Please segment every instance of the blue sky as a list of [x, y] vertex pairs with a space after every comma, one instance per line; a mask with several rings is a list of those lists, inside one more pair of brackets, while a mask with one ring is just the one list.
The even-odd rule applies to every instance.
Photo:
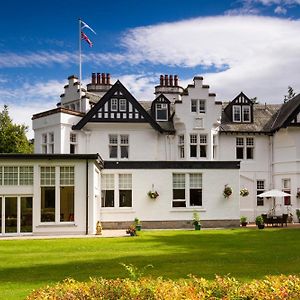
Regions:
[[[205, 84], [209, 84], [212, 92], [217, 93], [217, 100], [223, 101], [232, 99], [242, 90], [250, 97], [257, 97], [260, 102], [281, 103], [289, 85], [293, 87], [296, 92], [300, 91], [300, 78], [299, 74], [300, 58], [300, 0], [242, 0], [228, 1], [180, 0], [143, 1], [139, 0], [91, 1], [86, 2], [80, 1], [53, 0], [49, 1], [6, 1], [1, 4], [2, 12], [0, 23], [2, 29], [0, 37], [0, 105], [8, 104], [13, 121], [31, 126], [31, 114], [55, 107], [59, 100], [68, 76], [73, 74], [78, 75], [78, 18], [80, 17], [97, 32], [96, 36], [86, 28], [85, 32], [95, 45], [91, 48], [82, 41], [83, 65], [83, 83], [89, 83], [91, 72], [102, 72], [111, 73], [113, 82], [119, 78], [138, 100], [153, 100], [154, 86], [158, 84], [160, 74], [178, 74], [182, 87], [190, 83], [195, 75], [203, 75]], [[31, 129], [28, 136], [32, 137]]]

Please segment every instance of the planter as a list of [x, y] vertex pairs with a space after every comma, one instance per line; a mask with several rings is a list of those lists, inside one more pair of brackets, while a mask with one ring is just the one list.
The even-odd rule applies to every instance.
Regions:
[[130, 232], [130, 236], [136, 236], [136, 233], [132, 232]]
[[258, 225], [258, 229], [264, 229], [265, 225], [263, 224], [258, 224], [257, 227]]
[[136, 229], [136, 231], [141, 231], [142, 225], [135, 225]]
[[194, 226], [195, 230], [201, 230], [201, 224], [195, 224]]
[[241, 222], [242, 227], [246, 227], [247, 226], [247, 222]]

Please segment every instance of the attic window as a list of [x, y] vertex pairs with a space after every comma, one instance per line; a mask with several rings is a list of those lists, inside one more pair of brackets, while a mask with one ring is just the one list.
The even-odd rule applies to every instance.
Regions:
[[242, 106], [242, 118], [243, 122], [250, 122], [251, 118], [250, 117], [250, 106], [246, 105], [248, 106]]
[[241, 106], [233, 106], [233, 122], [241, 122]]
[[159, 121], [167, 121], [168, 119], [168, 105], [165, 103], [157, 103], [156, 106], [156, 120]]

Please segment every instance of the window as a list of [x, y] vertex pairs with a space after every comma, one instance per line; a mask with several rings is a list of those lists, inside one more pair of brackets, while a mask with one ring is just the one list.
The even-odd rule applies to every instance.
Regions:
[[[191, 134], [190, 137], [190, 157], [195, 158], [199, 158], [197, 157], [203, 158], [207, 157], [207, 135], [205, 134], [200, 134], [199, 136], [196, 134]], [[199, 145], [198, 143], [199, 141]]]
[[109, 135], [109, 158], [128, 158], [129, 156], [129, 135], [120, 135], [112, 134], [114, 135]]
[[4, 166], [3, 181], [4, 185], [18, 185], [18, 167], [14, 166]]
[[63, 166], [65, 167], [60, 167], [60, 221], [63, 222], [74, 221], [74, 167], [68, 166]]
[[132, 175], [130, 174], [119, 174], [119, 206], [122, 207], [132, 207]]
[[250, 106], [242, 106], [242, 116], [243, 122], [249, 122], [251, 121], [250, 112]]
[[173, 174], [173, 201], [172, 206], [175, 207], [186, 207], [185, 192], [185, 174]]
[[[198, 173], [193, 173], [191, 174], [173, 174], [173, 196], [172, 207], [186, 207], [188, 202], [188, 207], [198, 206], [202, 206], [202, 174]], [[187, 198], [189, 200], [187, 203]]]
[[55, 220], [55, 167], [41, 167], [41, 175], [40, 179], [41, 191], [41, 222], [54, 222]]
[[42, 142], [41, 144], [42, 148], [42, 153], [47, 154], [53, 154], [54, 152], [54, 133], [52, 132], [48, 133], [43, 133], [42, 136]]
[[119, 99], [119, 111], [126, 112], [127, 107], [127, 103], [126, 99]]
[[77, 135], [74, 133], [70, 133], [70, 154], [74, 154], [76, 153], [77, 141]]
[[190, 174], [190, 206], [202, 206], [202, 175], [200, 174]]
[[118, 99], [114, 98], [112, 98], [111, 101], [111, 111], [117, 111], [118, 109]]
[[191, 99], [191, 112], [205, 113], [206, 111], [206, 101], [203, 99]]
[[114, 181], [114, 174], [103, 174], [102, 177], [101, 187], [102, 191], [102, 197], [101, 201], [102, 207], [114, 207], [114, 190], [115, 186]]
[[[264, 180], [257, 180], [257, 196], [265, 191], [265, 184]], [[257, 206], [264, 206], [264, 198], [257, 197]]]
[[217, 135], [213, 135], [213, 159], [216, 159], [217, 157]]
[[168, 105], [165, 103], [157, 103], [156, 106], [156, 120], [159, 121], [167, 121], [168, 119]]
[[185, 157], [184, 140], [184, 135], [179, 135], [178, 138], [178, 148], [179, 158], [183, 158]]
[[[74, 166], [49, 167], [41, 166], [40, 169], [41, 200], [41, 222], [67, 222], [74, 221], [74, 217], [75, 181]], [[57, 213], [60, 219], [56, 219], [56, 210], [60, 209]], [[59, 180], [57, 183], [56, 178], [57, 176]]]
[[233, 122], [241, 122], [241, 106], [233, 106]]
[[236, 159], [254, 159], [254, 138], [252, 137], [247, 137], [245, 138], [241, 137], [237, 137], [236, 140]]
[[[285, 192], [290, 194], [291, 190], [291, 180], [289, 179], [283, 179], [282, 182], [283, 189], [281, 189]], [[291, 197], [289, 196], [284, 196], [284, 205], [291, 205]]]
[[31, 166], [22, 166], [20, 167], [19, 168], [19, 184], [22, 185], [33, 185], [33, 167]]

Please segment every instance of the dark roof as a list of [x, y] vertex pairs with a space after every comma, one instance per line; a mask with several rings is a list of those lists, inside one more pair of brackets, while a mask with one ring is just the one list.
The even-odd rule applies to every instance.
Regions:
[[299, 94], [287, 102], [283, 104], [280, 110], [276, 115], [274, 121], [273, 119], [272, 127], [272, 131], [276, 131], [281, 128], [283, 127], [287, 127], [290, 123], [293, 118], [297, 115], [300, 109], [300, 94]]
[[58, 113], [64, 113], [77, 116], [82, 117], [85, 115], [84, 113], [72, 110], [63, 107], [60, 107], [53, 109], [39, 113], [35, 114], [32, 116], [32, 120], [36, 119], [50, 115]]
[[240, 123], [232, 122], [224, 112], [224, 109], [227, 107], [228, 103], [223, 103], [222, 116], [220, 128], [220, 133], [224, 132], [230, 133], [228, 132], [245, 133], [271, 133], [272, 125], [274, 122], [277, 113], [282, 105], [283, 104], [264, 104], [266, 105], [258, 104], [253, 104], [253, 123]]

